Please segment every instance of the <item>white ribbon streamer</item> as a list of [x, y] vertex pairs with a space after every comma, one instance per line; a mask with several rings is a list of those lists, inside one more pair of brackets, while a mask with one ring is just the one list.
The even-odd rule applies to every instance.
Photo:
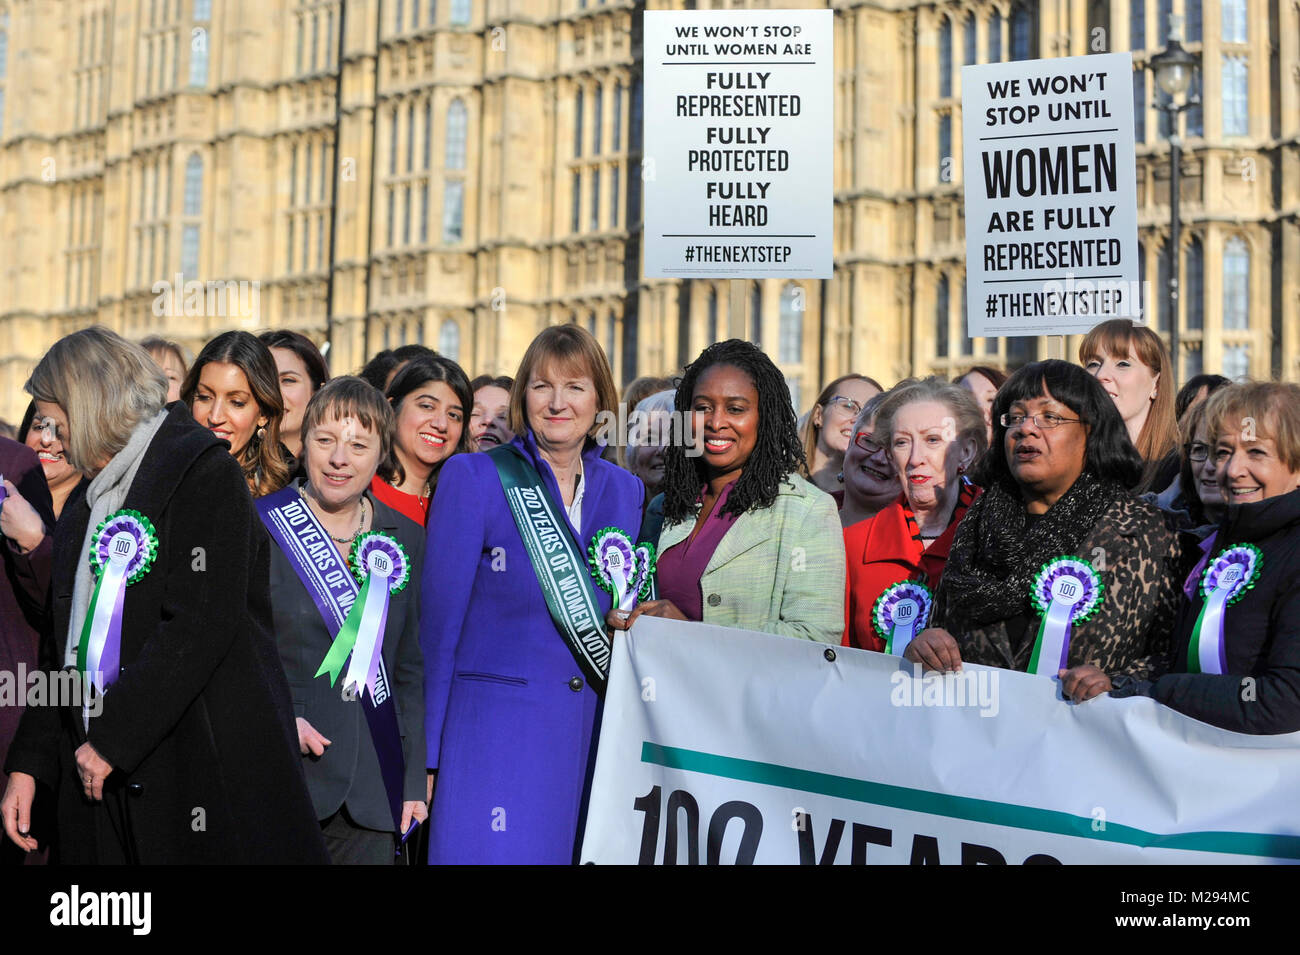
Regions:
[[382, 650], [383, 635], [381, 631], [386, 615], [390, 594], [387, 573], [380, 573], [372, 565], [369, 569], [371, 581], [362, 610], [362, 616], [358, 626], [357, 638], [352, 650], [344, 682], [345, 691], [350, 685], [357, 693], [364, 686], [368, 687], [373, 695], [374, 689], [368, 683], [374, 659]]
[[[106, 687], [101, 662], [111, 623], [126, 583], [124, 575], [140, 544], [129, 533], [118, 533], [108, 545], [109, 559], [103, 568], [90, 629], [87, 639], [86, 675], [98, 694], [102, 694]], [[89, 723], [90, 693], [83, 693], [83, 722], [87, 730]], [[116, 543], [120, 540], [130, 541], [130, 545], [126, 553], [118, 553]]]
[[635, 589], [631, 587], [624, 567], [620, 561], [610, 566], [610, 573], [611, 581], [614, 587], [617, 606], [620, 611], [631, 611], [635, 605], [636, 597]]
[[[895, 655], [902, 656], [913, 638], [920, 608], [916, 600], [906, 599], [898, 602], [893, 611], [894, 623], [887, 651]], [[900, 619], [900, 611], [908, 607], [912, 608], [906, 621]]]
[[1198, 643], [1198, 657], [1201, 673], [1222, 674], [1220, 654], [1220, 637], [1223, 632], [1225, 607], [1234, 587], [1240, 580], [1240, 573], [1229, 580], [1220, 579], [1215, 589], [1207, 596], [1200, 627]]

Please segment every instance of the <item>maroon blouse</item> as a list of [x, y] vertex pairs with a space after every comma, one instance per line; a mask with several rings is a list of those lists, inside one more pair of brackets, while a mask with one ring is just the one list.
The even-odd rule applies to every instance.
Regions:
[[657, 566], [657, 581], [660, 598], [670, 600], [690, 621], [702, 621], [703, 601], [701, 578], [718, 545], [736, 520], [736, 515], [721, 513], [735, 482], [724, 488], [711, 513], [693, 537], [678, 543], [659, 556]]

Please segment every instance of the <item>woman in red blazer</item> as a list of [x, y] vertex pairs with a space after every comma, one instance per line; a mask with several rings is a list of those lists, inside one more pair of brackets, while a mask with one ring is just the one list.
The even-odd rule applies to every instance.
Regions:
[[880, 651], [886, 649], [885, 635], [879, 632], [873, 620], [877, 600], [893, 585], [910, 580], [925, 584], [933, 592], [939, 581], [960, 520], [981, 491], [964, 476], [987, 447], [984, 418], [969, 391], [936, 378], [900, 382], [877, 411], [873, 437], [890, 450], [904, 489], [897, 499], [877, 515], [845, 529], [847, 568], [846, 628], [842, 645]]

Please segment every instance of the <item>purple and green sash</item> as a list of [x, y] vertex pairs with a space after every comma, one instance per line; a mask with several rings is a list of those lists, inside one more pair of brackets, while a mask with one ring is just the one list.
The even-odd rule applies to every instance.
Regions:
[[[360, 600], [363, 592], [324, 528], [293, 485], [255, 501], [261, 520], [313, 600], [329, 632], [341, 636], [355, 605], [364, 616], [369, 600]], [[396, 831], [401, 829], [404, 762], [400, 732], [391, 686], [381, 655], [382, 628], [371, 652], [358, 652], [356, 698], [361, 701], [377, 756]], [[353, 651], [359, 629], [358, 621], [347, 649]], [[386, 622], [387, 600], [383, 599], [381, 627]], [[333, 656], [338, 645], [338, 637], [330, 649]], [[358, 692], [363, 684], [367, 692]]]
[[[512, 446], [504, 445], [486, 452], [495, 465], [505, 496], [553, 622], [591, 687], [599, 695], [604, 695], [612, 649], [587, 568], [566, 521], [552, 499], [536, 469]], [[629, 591], [628, 575], [624, 575], [624, 585]]]

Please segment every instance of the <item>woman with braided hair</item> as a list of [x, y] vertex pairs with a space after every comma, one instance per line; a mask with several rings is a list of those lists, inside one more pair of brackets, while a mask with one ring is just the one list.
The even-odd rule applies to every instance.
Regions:
[[628, 615], [612, 611], [606, 621], [614, 629], [627, 629], [642, 614], [756, 630], [838, 645], [844, 626], [845, 564], [842, 533], [833, 499], [798, 475], [804, 459], [786, 381], [771, 360], [751, 342], [731, 340], [710, 345], [687, 369], [675, 396], [675, 412], [691, 423], [688, 440], [675, 439], [665, 451], [664, 526], [659, 538], [658, 586], [661, 599], [642, 603]]

